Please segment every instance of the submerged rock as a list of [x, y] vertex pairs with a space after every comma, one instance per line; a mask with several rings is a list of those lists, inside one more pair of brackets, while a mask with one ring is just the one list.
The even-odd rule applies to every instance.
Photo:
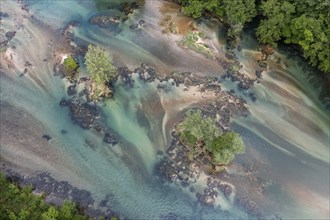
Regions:
[[256, 203], [248, 198], [249, 197], [245, 196], [236, 195], [235, 200], [236, 204], [241, 207], [245, 210], [251, 215], [261, 217], [262, 219], [262, 213], [260, 212], [258, 207]]
[[113, 28], [118, 26], [121, 20], [122, 19], [118, 16], [112, 16], [105, 15], [101, 16], [96, 16], [92, 17], [89, 21], [90, 24], [100, 26], [98, 27], [105, 28]]
[[59, 104], [60, 104], [61, 107], [65, 107], [69, 105], [69, 102], [65, 100], [61, 100]]
[[233, 191], [231, 186], [227, 184], [219, 184], [218, 186], [219, 190], [223, 192], [223, 193], [227, 198], [231, 195]]
[[12, 41], [10, 40], [16, 35], [16, 31], [9, 31], [5, 33], [5, 35], [8, 41]]
[[105, 139], [103, 139], [105, 143], [111, 144], [114, 145], [118, 144], [118, 141], [114, 134], [113, 134], [109, 132], [107, 132], [106, 134], [105, 132], [104, 138]]
[[9, 16], [9, 14], [5, 12], [0, 11], [0, 18], [8, 18]]
[[132, 71], [131, 71], [126, 67], [120, 67], [117, 69], [118, 77], [122, 80], [124, 84], [132, 88], [134, 87], [134, 81], [132, 77]]
[[76, 94], [77, 93], [76, 86], [74, 85], [72, 85], [68, 87], [67, 90], [67, 94], [70, 96], [72, 96]]
[[157, 74], [155, 70], [148, 65], [149, 64], [142, 63], [141, 66], [134, 71], [135, 72], [139, 74], [139, 78], [144, 81], [147, 82], [153, 82], [157, 78]]
[[97, 106], [86, 103], [82, 103], [78, 101], [79, 102], [70, 102], [69, 106], [71, 111], [71, 116], [73, 120], [79, 124], [82, 128], [87, 129], [92, 128], [95, 122], [96, 118], [100, 117], [100, 115], [99, 110]]
[[47, 140], [47, 141], [51, 140], [51, 136], [50, 136], [46, 134], [41, 137]]
[[73, 36], [73, 29], [77, 27], [79, 24], [79, 22], [77, 21], [70, 21], [63, 29], [62, 34], [67, 37], [70, 38], [74, 37]]

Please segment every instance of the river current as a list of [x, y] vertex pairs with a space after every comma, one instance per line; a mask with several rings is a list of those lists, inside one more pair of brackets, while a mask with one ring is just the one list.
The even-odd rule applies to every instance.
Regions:
[[[141, 9], [137, 10], [123, 23], [119, 25], [120, 33], [94, 26], [88, 22], [91, 17], [97, 15], [117, 15], [119, 11], [106, 8], [112, 5], [118, 5], [121, 1], [78, 1], [29, 0], [25, 2], [5, 0], [1, 2], [1, 10], [10, 15], [1, 19], [2, 32], [16, 30], [16, 35], [9, 44], [16, 48], [9, 47], [6, 53], [1, 55], [0, 83], [1, 113], [1, 159], [25, 175], [40, 171], [50, 172], [56, 179], [68, 181], [76, 187], [90, 191], [97, 204], [109, 194], [111, 198], [111, 209], [130, 219], [156, 219], [177, 216], [188, 219], [228, 219], [249, 218], [248, 214], [231, 200], [221, 201], [214, 208], [198, 204], [195, 197], [185, 189], [173, 184], [162, 184], [154, 174], [154, 166], [159, 160], [158, 151], [165, 151], [170, 142], [170, 134], [176, 121], [182, 118], [182, 111], [203, 102], [203, 96], [193, 95], [194, 91], [187, 91], [181, 86], [177, 87], [168, 82], [163, 82], [167, 89], [162, 91], [157, 88], [159, 81], [147, 83], [135, 78], [134, 88], [129, 88], [119, 81], [114, 85], [114, 98], [100, 104], [105, 123], [121, 137], [120, 144], [113, 146], [107, 145], [95, 130], [84, 130], [72, 122], [68, 109], [59, 107], [60, 100], [67, 97], [66, 91], [67, 81], [53, 75], [53, 44], [56, 40], [56, 33], [70, 21], [79, 21], [79, 26], [74, 29], [74, 39], [99, 45], [110, 51], [116, 66], [126, 65], [132, 70], [142, 63], [148, 63], [163, 77], [173, 71], [188, 71], [204, 76], [221, 77], [226, 71], [213, 60], [178, 46], [177, 42], [181, 36], [163, 33], [160, 24], [164, 7], [174, 7], [162, 1], [146, 0]], [[263, 74], [263, 79], [247, 92], [238, 90], [235, 84], [227, 80], [222, 83], [222, 88], [228, 91], [233, 89], [246, 100], [250, 113], [247, 117], [234, 117], [230, 127], [241, 135], [247, 147], [246, 153], [237, 157], [227, 171], [242, 176], [232, 179], [236, 189], [254, 197], [253, 181], [248, 182], [245, 174], [240, 174], [240, 164], [251, 163], [258, 167], [255, 176], [268, 184], [265, 193], [256, 200], [267, 217], [272, 218], [277, 214], [283, 218], [306, 219], [329, 219], [329, 209], [330, 117], [326, 105], [327, 100], [319, 101], [319, 83], [311, 83], [312, 70], [306, 67], [301, 58], [290, 55], [288, 51], [278, 50], [268, 61], [268, 68]], [[237, 53], [243, 73], [253, 78], [258, 64], [259, 46], [251, 34], [246, 34], [242, 41], [242, 50]], [[209, 34], [215, 51], [223, 53], [225, 48], [221, 24], [216, 25], [203, 21], [197, 26]], [[147, 23], [137, 32], [128, 27], [141, 19]], [[22, 78], [27, 60], [33, 65]], [[254, 102], [248, 97], [249, 92], [253, 92], [258, 99]], [[53, 137], [49, 142], [40, 137], [45, 134]], [[28, 11], [22, 9], [22, 4], [27, 4]], [[83, 65], [80, 70], [84, 75], [85, 70]]]

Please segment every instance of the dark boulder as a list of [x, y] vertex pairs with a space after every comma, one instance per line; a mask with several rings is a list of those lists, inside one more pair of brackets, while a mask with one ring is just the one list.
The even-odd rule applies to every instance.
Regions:
[[256, 77], [260, 79], [262, 78], [262, 71], [258, 70], [256, 70], [255, 73]]
[[146, 23], [144, 20], [139, 20], [138, 24], [141, 26]]
[[113, 134], [109, 132], [107, 132], [106, 134], [105, 132], [104, 138], [105, 139], [103, 139], [105, 143], [111, 144], [114, 145], [118, 144], [118, 141], [114, 134]]
[[9, 31], [5, 33], [5, 35], [8, 41], [9, 41], [16, 35], [16, 31]]
[[46, 134], [41, 137], [48, 141], [51, 140], [51, 136], [50, 136]]
[[72, 96], [76, 94], [77, 93], [76, 86], [74, 85], [72, 85], [68, 87], [67, 90], [67, 94], [70, 96]]
[[134, 24], [129, 26], [131, 30], [132, 28], [133, 30], [138, 28], [138, 24]]
[[65, 100], [61, 100], [60, 103], [59, 103], [61, 107], [65, 107], [69, 105], [69, 103]]

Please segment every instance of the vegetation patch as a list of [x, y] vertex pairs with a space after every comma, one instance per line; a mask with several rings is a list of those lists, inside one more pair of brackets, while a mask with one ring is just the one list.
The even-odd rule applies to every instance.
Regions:
[[256, 30], [256, 34], [260, 43], [269, 44], [276, 47], [278, 42], [299, 45], [302, 51], [304, 56], [312, 66], [316, 66], [322, 71], [326, 73], [330, 73], [330, 24], [329, 11], [330, 5], [326, 1], [304, 0], [270, 0], [264, 1], [248, 0], [177, 0], [182, 6], [182, 12], [194, 18], [207, 17], [211, 16], [223, 21], [228, 28], [227, 37], [228, 45], [235, 47], [245, 25], [255, 19], [258, 23]]
[[209, 48], [209, 46], [202, 41], [202, 40], [206, 38], [206, 37], [205, 33], [193, 31], [192, 31], [185, 35], [185, 36], [181, 42], [180, 45], [188, 48], [209, 58], [212, 58], [213, 56], [212, 52]]
[[215, 166], [221, 166], [228, 165], [235, 157], [238, 154], [244, 153], [245, 149], [245, 146], [242, 139], [238, 134], [234, 132], [230, 132], [222, 133], [216, 125], [215, 119], [208, 117], [203, 117], [201, 111], [197, 110], [198, 111], [191, 111], [187, 113], [185, 118], [182, 123], [177, 126], [177, 130], [181, 143], [188, 148], [189, 152], [189, 159], [200, 157], [205, 157]]
[[79, 66], [77, 62], [75, 60], [70, 54], [67, 58], [65, 58], [63, 63], [64, 69], [66, 76], [71, 77], [69, 78], [73, 78], [74, 77], [77, 70]]
[[74, 203], [68, 201], [64, 202], [62, 206], [57, 207], [49, 204], [44, 201], [46, 195], [34, 195], [32, 192], [32, 187], [28, 186], [22, 188], [6, 180], [5, 176], [1, 172], [0, 175], [0, 219], [19, 220], [39, 219], [42, 220], [86, 220], [90, 218], [80, 214]]
[[109, 90], [108, 85], [111, 80], [117, 75], [117, 71], [114, 65], [113, 65], [111, 57], [109, 52], [102, 48], [95, 46], [89, 45], [87, 52], [85, 56], [85, 63], [87, 67], [87, 70], [93, 82], [93, 96], [92, 94], [93, 99], [97, 99], [99, 97], [110, 93], [106, 90]]

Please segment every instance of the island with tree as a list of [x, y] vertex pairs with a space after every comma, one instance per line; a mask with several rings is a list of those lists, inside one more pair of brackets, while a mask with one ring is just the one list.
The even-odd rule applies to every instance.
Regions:
[[204, 157], [216, 168], [222, 167], [228, 165], [235, 157], [235, 155], [243, 153], [245, 150], [245, 146], [240, 136], [236, 133], [231, 131], [223, 133], [221, 131], [216, 125], [216, 121], [210, 117], [203, 117], [200, 109], [195, 111], [189, 111], [184, 119], [181, 123], [177, 125], [177, 130], [179, 137], [180, 141], [189, 151], [188, 155], [189, 159], [193, 161], [201, 156], [203, 161]]

